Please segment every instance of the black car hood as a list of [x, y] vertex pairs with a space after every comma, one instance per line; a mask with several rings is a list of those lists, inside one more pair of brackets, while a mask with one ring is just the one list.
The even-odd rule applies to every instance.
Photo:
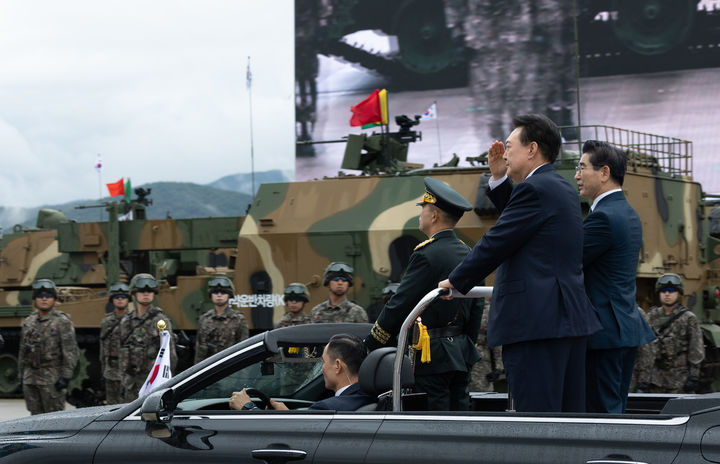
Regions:
[[111, 405], [56, 412], [37, 415], [8, 421], [0, 422], [0, 443], [11, 441], [56, 438], [64, 438], [72, 436], [92, 422], [107, 413], [118, 408], [118, 405]]

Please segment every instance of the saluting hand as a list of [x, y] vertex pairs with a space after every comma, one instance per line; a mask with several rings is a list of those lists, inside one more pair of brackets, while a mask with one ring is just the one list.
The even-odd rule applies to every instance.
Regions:
[[488, 164], [494, 180], [498, 180], [505, 176], [507, 169], [505, 158], [504, 160], [505, 149], [504, 145], [501, 141], [495, 140], [488, 151]]

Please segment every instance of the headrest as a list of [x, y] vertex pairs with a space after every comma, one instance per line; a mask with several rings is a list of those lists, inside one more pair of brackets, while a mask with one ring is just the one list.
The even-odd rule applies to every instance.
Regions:
[[[360, 388], [366, 393], [377, 396], [392, 389], [394, 363], [396, 354], [396, 348], [392, 347], [378, 349], [370, 352], [363, 362], [358, 373]], [[412, 387], [414, 384], [414, 376], [409, 357], [404, 354], [401, 370], [401, 387]]]

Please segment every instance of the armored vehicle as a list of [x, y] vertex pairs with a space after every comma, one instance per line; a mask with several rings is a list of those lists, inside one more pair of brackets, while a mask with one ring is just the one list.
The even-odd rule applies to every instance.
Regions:
[[[234, 265], [236, 241], [243, 217], [151, 220], [144, 219], [143, 209], [132, 204], [135, 220], [118, 221], [118, 213], [128, 209], [123, 204], [113, 203], [105, 205], [110, 213], [110, 221], [81, 223], [68, 221], [61, 212], [46, 210], [40, 211], [36, 228], [29, 229], [18, 226], [0, 238], [0, 330], [5, 340], [5, 349], [0, 355], [0, 395], [14, 394], [17, 386], [17, 353], [22, 319], [32, 312], [30, 284], [37, 278], [50, 278], [60, 287], [57, 308], [67, 313], [73, 321], [82, 355], [70, 387], [72, 401], [79, 405], [93, 404], [98, 401], [99, 383], [98, 339], [100, 324], [107, 311], [111, 311], [106, 288], [117, 280], [126, 282], [136, 273], [149, 272], [162, 281], [156, 301], [171, 320], [174, 328], [187, 333], [188, 338], [177, 343], [189, 348], [199, 315], [212, 306], [207, 297], [206, 284], [208, 274], [229, 273]], [[191, 363], [192, 355], [188, 350], [180, 355], [185, 367]]]
[[[327, 289], [322, 287], [321, 273], [331, 261], [344, 261], [355, 269], [354, 284], [349, 290], [349, 298], [365, 308], [380, 303], [383, 289], [389, 282], [398, 282], [415, 246], [426, 238], [418, 229], [418, 200], [424, 190], [423, 177], [432, 176], [448, 184], [474, 204], [474, 213], [465, 214], [455, 229], [459, 237], [471, 246], [495, 223], [498, 213], [484, 193], [490, 171], [481, 157], [468, 159], [476, 165], [409, 169], [406, 163], [407, 145], [411, 140], [406, 131], [404, 138], [397, 133], [390, 137], [387, 152], [381, 134], [353, 136], [348, 139], [343, 168], [365, 170], [363, 175], [347, 175], [304, 182], [265, 184], [261, 186], [241, 229], [237, 247], [243, 264], [235, 269], [235, 285], [239, 294], [246, 294], [243, 304], [252, 305], [249, 299], [256, 292], [250, 283], [262, 280], [266, 301], [278, 299], [289, 282], [304, 282], [310, 290], [311, 298], [306, 311], [327, 298]], [[682, 275], [686, 286], [685, 303], [702, 320], [709, 347], [705, 364], [704, 389], [719, 373], [717, 347], [720, 343], [718, 304], [720, 297], [720, 212], [705, 198], [700, 185], [692, 179], [692, 142], [605, 126], [581, 126], [582, 139], [604, 140], [628, 150], [630, 159], [623, 189], [629, 201], [642, 219], [643, 245], [637, 273], [638, 303], [644, 309], [656, 304], [654, 283], [665, 271]], [[555, 168], [572, 183], [582, 144], [566, 144]], [[264, 315], [276, 321], [282, 316], [282, 307], [267, 305]], [[255, 321], [260, 319], [261, 305], [255, 305]], [[589, 209], [589, 203], [583, 199], [581, 204], [586, 213]], [[377, 169], [384, 161], [387, 170]]]

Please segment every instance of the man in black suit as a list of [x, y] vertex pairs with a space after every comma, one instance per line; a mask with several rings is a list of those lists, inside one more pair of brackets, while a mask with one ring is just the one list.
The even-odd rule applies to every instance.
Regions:
[[[308, 408], [312, 410], [354, 411], [363, 406], [374, 402], [378, 399], [361, 391], [358, 382], [358, 373], [361, 365], [367, 354], [367, 350], [362, 339], [353, 335], [339, 334], [332, 337], [324, 349], [322, 357], [323, 361], [322, 370], [326, 388], [335, 392], [334, 396], [325, 399], [315, 403]], [[230, 400], [230, 408], [235, 409], [251, 410], [257, 408], [250, 398], [245, 389], [239, 392], [234, 392]], [[276, 410], [288, 410], [287, 406], [281, 402], [270, 400], [271, 407]]]
[[[419, 229], [429, 238], [415, 247], [396, 293], [383, 308], [365, 342], [371, 350], [386, 346], [397, 346], [396, 338], [405, 319], [419, 301], [429, 292], [435, 289], [438, 281], [447, 277], [450, 272], [469, 252], [470, 248], [455, 235], [454, 228], [465, 212], [472, 209], [471, 204], [462, 196], [439, 179], [425, 177], [424, 182], [426, 190], [422, 200], [417, 206], [423, 206], [419, 216]], [[474, 345], [479, 331], [484, 300], [460, 300], [456, 301], [436, 301], [430, 304], [421, 316], [422, 324], [427, 330], [427, 342], [424, 349], [418, 350], [415, 357], [415, 391], [427, 394], [428, 410], [469, 410], [468, 384], [471, 368], [480, 358], [478, 351]]]
[[589, 337], [586, 367], [586, 390], [587, 412], [618, 413], [626, 412], [627, 397], [632, 376], [638, 347], [652, 341], [655, 337], [652, 330], [644, 320], [637, 308], [636, 297], [636, 276], [642, 240], [642, 228], [640, 218], [627, 201], [621, 187], [623, 183], [628, 158], [624, 152], [604, 142], [589, 140], [584, 143], [582, 156], [576, 169], [575, 178], [582, 196], [592, 201], [591, 210], [583, 223], [584, 239], [583, 265], [586, 292], [598, 313], [603, 329]]
[[588, 336], [601, 328], [596, 314], [585, 292], [582, 268], [583, 238], [581, 209], [576, 189], [552, 168], [561, 146], [561, 137], [557, 126], [544, 115], [523, 115], [513, 119], [515, 128], [507, 139], [507, 148], [499, 141], [494, 142], [487, 155], [492, 175], [488, 195], [500, 212], [497, 222], [482, 238], [468, 255], [439, 286], [445, 288], [455, 288], [465, 293], [496, 269], [488, 330], [489, 346], [503, 346], [503, 363], [517, 411], [559, 412], [585, 411], [585, 356]]

